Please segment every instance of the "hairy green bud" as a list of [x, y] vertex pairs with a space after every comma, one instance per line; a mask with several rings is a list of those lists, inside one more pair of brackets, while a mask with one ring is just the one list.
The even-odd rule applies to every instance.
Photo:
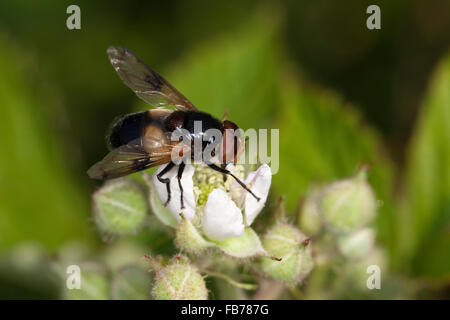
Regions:
[[152, 292], [153, 297], [158, 300], [207, 300], [208, 292], [203, 278], [195, 266], [191, 265], [185, 258], [181, 258], [174, 261], [167, 266], [161, 268], [157, 268], [156, 272], [155, 283]]
[[346, 264], [343, 270], [343, 275], [348, 279], [342, 279], [347, 281], [347, 287], [349, 283], [353, 285], [357, 288], [367, 293], [369, 291], [367, 285], [369, 279], [380, 275], [380, 280], [382, 280], [387, 272], [388, 269], [386, 253], [380, 248], [374, 247], [368, 255], [357, 261]]
[[292, 282], [302, 281], [309, 273], [312, 269], [314, 265], [311, 252], [311, 244], [309, 239], [299, 230], [295, 227], [286, 223], [278, 223], [272, 228], [271, 228], [263, 238], [263, 245], [267, 252], [273, 256], [281, 259], [281, 261], [273, 260], [265, 258], [261, 260], [260, 266], [262, 271], [267, 275], [279, 281]]
[[175, 242], [178, 248], [190, 253], [199, 253], [203, 251], [209, 247], [213, 247], [214, 244], [206, 240], [192, 223], [191, 221], [182, 217], [182, 219], [179, 223], [176, 230], [176, 235]]
[[375, 233], [372, 229], [368, 228], [363, 229], [349, 235], [345, 235], [339, 238], [337, 244], [339, 251], [345, 256], [352, 259], [359, 259], [365, 256], [373, 249], [375, 237]]
[[376, 200], [373, 190], [367, 182], [366, 175], [366, 169], [362, 169], [355, 177], [348, 179], [335, 182], [323, 189], [319, 203], [320, 213], [327, 227], [339, 233], [347, 233], [351, 231], [356, 230], [365, 226], [374, 218], [376, 211]]
[[94, 215], [95, 221], [99, 229], [103, 232], [114, 235], [121, 235], [134, 234], [143, 224], [148, 211], [148, 206], [146, 196], [144, 190], [138, 182], [130, 179], [125, 178], [112, 180], [108, 182], [102, 187], [94, 193], [93, 198]]
[[303, 203], [300, 213], [298, 224], [302, 231], [311, 236], [315, 235], [319, 233], [322, 227], [322, 221], [320, 217], [318, 201], [319, 199], [320, 193], [317, 189], [309, 192]]

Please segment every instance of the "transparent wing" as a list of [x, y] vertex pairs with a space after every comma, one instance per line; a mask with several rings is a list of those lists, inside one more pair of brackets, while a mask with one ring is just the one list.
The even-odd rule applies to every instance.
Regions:
[[196, 110], [195, 106], [176, 89], [161, 76], [153, 70], [130, 51], [124, 48], [116, 46], [112, 46], [107, 49], [107, 53], [114, 68], [124, 83], [136, 93], [136, 95], [154, 107], [164, 107], [170, 105], [186, 110]]
[[117, 178], [155, 166], [170, 162], [171, 160], [171, 148], [167, 147], [156, 150], [150, 154], [145, 151], [142, 146], [139, 139], [114, 149], [106, 155], [104, 159], [93, 165], [87, 172], [90, 177], [94, 179], [108, 179]]

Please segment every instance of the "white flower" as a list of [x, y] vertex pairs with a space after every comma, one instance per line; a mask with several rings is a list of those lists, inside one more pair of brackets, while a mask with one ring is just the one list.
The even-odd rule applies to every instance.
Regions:
[[250, 173], [245, 181], [246, 185], [251, 185], [251, 191], [259, 197], [260, 197], [260, 201], [254, 198], [251, 194], [247, 192], [245, 200], [245, 213], [246, 221], [247, 225], [251, 225], [258, 214], [260, 213], [264, 206], [268, 195], [271, 183], [271, 178], [272, 176], [270, 168], [267, 164], [263, 164], [258, 170]]
[[[256, 171], [249, 173], [245, 180], [243, 176], [243, 167], [239, 165], [230, 165], [226, 168], [243, 181], [260, 200], [256, 199], [229, 176], [224, 179], [224, 175], [203, 165], [196, 166], [186, 165], [181, 181], [183, 192], [185, 209], [181, 209], [180, 190], [178, 185], [177, 174], [178, 167], [173, 168], [162, 177], [170, 179], [171, 199], [167, 206], [168, 211], [180, 222], [180, 212], [188, 220], [197, 221], [206, 237], [212, 240], [219, 241], [243, 235], [246, 227], [251, 225], [264, 206], [267, 198], [271, 182], [271, 171], [269, 166], [265, 164], [261, 165]], [[167, 201], [167, 192], [166, 185], [158, 180], [156, 176], [163, 169], [162, 165], [153, 175], [152, 181], [162, 203]], [[197, 220], [192, 220], [197, 217]]]
[[206, 206], [205, 204], [202, 220], [202, 225], [205, 235], [211, 239], [218, 240], [223, 240], [228, 238], [242, 235], [245, 227], [241, 210], [236, 205], [226, 193], [226, 192], [220, 189], [215, 189], [209, 194]]

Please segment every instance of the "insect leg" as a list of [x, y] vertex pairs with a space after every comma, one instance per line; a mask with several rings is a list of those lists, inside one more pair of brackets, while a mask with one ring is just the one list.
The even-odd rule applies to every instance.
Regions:
[[[225, 183], [227, 179], [228, 175], [227, 177], [227, 174], [224, 173], [223, 176], [223, 182]], [[227, 165], [226, 163], [222, 163], [220, 166], [221, 169], [225, 169]]]
[[231, 175], [244, 189], [248, 192], [258, 201], [261, 199], [255, 195], [245, 184], [244, 182], [243, 182], [228, 170], [224, 168], [222, 168], [214, 164], [208, 164], [209, 167], [214, 170], [222, 173], [227, 175]]
[[177, 178], [180, 191], [180, 197], [181, 205], [181, 209], [183, 209], [185, 208], [184, 203], [183, 192], [183, 188], [181, 182], [181, 177], [182, 179], [183, 172], [185, 168], [185, 163], [183, 162], [181, 162], [178, 169]]
[[162, 176], [172, 169], [175, 165], [173, 162], [171, 162], [167, 164], [167, 165], [159, 174], [158, 172], [157, 178], [160, 182], [166, 184], [167, 191], [168, 195], [168, 199], [167, 200], [164, 204], [164, 206], [168, 206], [167, 205], [170, 201], [171, 197], [170, 180], [171, 179], [166, 178], [162, 178]]

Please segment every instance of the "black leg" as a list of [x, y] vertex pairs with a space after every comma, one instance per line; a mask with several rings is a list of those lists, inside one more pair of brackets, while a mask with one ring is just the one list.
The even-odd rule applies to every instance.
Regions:
[[227, 175], [231, 175], [244, 189], [248, 192], [258, 201], [261, 199], [255, 195], [245, 184], [228, 170], [217, 166], [218, 165], [212, 164], [208, 164], [209, 167], [214, 170], [222, 173]]
[[181, 162], [179, 166], [178, 171], [177, 178], [180, 191], [180, 197], [181, 205], [181, 209], [183, 209], [185, 208], [184, 203], [183, 192], [183, 188], [181, 182], [181, 177], [182, 179], [183, 172], [185, 168], [185, 163], [183, 162]]
[[[228, 175], [227, 177], [227, 174], [224, 173], [223, 176], [223, 182], [225, 183], [227, 179]], [[222, 163], [220, 166], [221, 169], [225, 169], [227, 165], [226, 163]]]
[[172, 169], [175, 165], [173, 162], [170, 162], [159, 174], [158, 172], [157, 178], [161, 183], [165, 183], [166, 185], [168, 195], [168, 199], [167, 200], [164, 204], [164, 206], [168, 206], [166, 205], [170, 202], [171, 196], [170, 183], [170, 179], [166, 178], [162, 178], [162, 176]]

